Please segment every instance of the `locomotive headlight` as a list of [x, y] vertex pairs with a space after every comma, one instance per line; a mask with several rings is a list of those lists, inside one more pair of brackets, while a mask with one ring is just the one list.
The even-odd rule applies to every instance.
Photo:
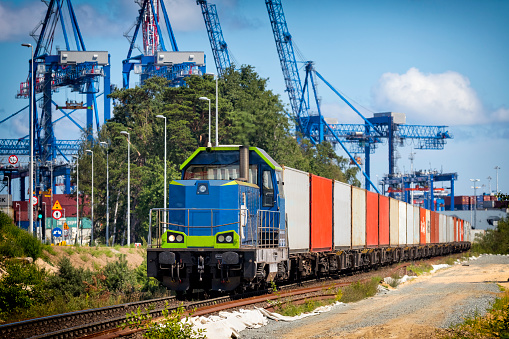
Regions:
[[200, 185], [198, 188], [199, 192], [201, 193], [205, 193], [207, 188], [206, 189], [206, 185]]
[[230, 235], [227, 235], [225, 238], [226, 242], [231, 243], [233, 239], [234, 238]]
[[219, 243], [220, 242], [224, 242], [225, 238], [224, 235], [219, 235], [217, 239]]
[[198, 183], [197, 186], [196, 190], [196, 194], [201, 195], [208, 195], [209, 193], [208, 184], [206, 183]]
[[177, 242], [182, 242], [183, 240], [183, 236], [179, 234], [176, 238]]
[[172, 233], [168, 238], [168, 239], [170, 242], [174, 242], [175, 241], [175, 237]]

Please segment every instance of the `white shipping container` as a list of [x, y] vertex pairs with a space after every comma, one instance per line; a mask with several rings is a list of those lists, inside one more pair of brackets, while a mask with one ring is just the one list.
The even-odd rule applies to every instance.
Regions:
[[366, 243], [366, 191], [362, 189], [352, 186], [352, 247], [355, 248], [361, 247], [365, 247]]
[[407, 244], [407, 234], [406, 211], [406, 203], [402, 201], [399, 201], [399, 245], [402, 246]]
[[445, 225], [445, 215], [441, 214], [439, 214], [439, 243], [444, 243], [446, 238]]
[[345, 248], [351, 248], [352, 216], [352, 186], [341, 182], [335, 181], [334, 184], [334, 212], [334, 246], [336, 249]]
[[407, 239], [406, 244], [410, 245], [414, 244], [414, 238], [413, 240], [414, 234], [414, 209], [413, 205], [409, 204], [406, 204], [406, 214], [407, 218], [406, 222], [407, 228]]
[[310, 240], [310, 229], [309, 225], [310, 217], [310, 206], [309, 202], [310, 196], [310, 191], [309, 174], [289, 167], [284, 167], [283, 174], [283, 178], [285, 194], [285, 210], [287, 218], [288, 245], [290, 252], [295, 252], [308, 251]]
[[446, 219], [446, 227], [447, 229], [446, 242], [453, 242], [454, 238], [452, 237], [454, 236], [453, 229], [454, 226], [453, 217], [447, 216]]
[[413, 244], [418, 245], [420, 244], [420, 210], [418, 206], [413, 206]]
[[431, 242], [431, 215], [430, 210], [426, 210], [426, 244], [430, 244]]
[[399, 240], [399, 201], [395, 199], [391, 198], [388, 199], [390, 200], [389, 207], [389, 211], [390, 245], [392, 246], [398, 246]]

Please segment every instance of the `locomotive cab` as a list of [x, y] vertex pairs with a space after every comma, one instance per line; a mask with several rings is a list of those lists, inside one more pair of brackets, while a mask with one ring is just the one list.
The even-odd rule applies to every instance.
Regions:
[[278, 268], [287, 260], [284, 203], [281, 175], [282, 169], [264, 150], [254, 147], [230, 146], [199, 148], [181, 165], [181, 180], [172, 181], [169, 186], [169, 207], [164, 209], [156, 209], [157, 215], [154, 225], [161, 241], [154, 247], [148, 249], [148, 276], [155, 277], [171, 290], [182, 291], [200, 289], [222, 291], [232, 290], [239, 286], [252, 286], [265, 283], [274, 279], [278, 272]]

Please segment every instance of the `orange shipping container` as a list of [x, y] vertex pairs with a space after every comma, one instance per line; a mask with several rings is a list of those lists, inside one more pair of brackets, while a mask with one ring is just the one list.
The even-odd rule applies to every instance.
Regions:
[[378, 194], [373, 192], [367, 191], [366, 202], [366, 245], [369, 247], [374, 247], [378, 246], [378, 213], [379, 215], [378, 208]]
[[332, 250], [332, 190], [333, 184], [332, 180], [310, 174], [310, 216], [311, 220], [310, 227], [310, 250], [316, 252]]
[[420, 244], [426, 244], [426, 209], [422, 208], [419, 208], [420, 222]]
[[430, 232], [430, 243], [435, 243], [436, 230], [435, 227], [435, 213], [434, 211], [430, 211], [430, 227], [431, 225]]
[[379, 226], [379, 246], [385, 246], [389, 245], [389, 198], [385, 196], [379, 195], [379, 214], [378, 218]]

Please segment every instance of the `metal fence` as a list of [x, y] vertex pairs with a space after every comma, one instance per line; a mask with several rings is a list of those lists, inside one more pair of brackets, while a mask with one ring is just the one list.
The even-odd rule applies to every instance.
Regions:
[[[241, 247], [268, 248], [285, 247], [287, 242], [285, 229], [280, 229], [280, 215], [279, 211], [271, 211], [259, 210], [256, 214], [252, 214], [249, 209], [218, 209], [196, 208], [156, 208], [150, 210], [148, 243], [150, 247], [161, 247], [161, 238], [165, 231], [169, 229], [180, 231], [188, 236], [193, 234], [196, 230], [211, 230], [199, 233], [202, 235], [208, 235], [212, 236], [222, 231], [220, 228], [235, 225], [240, 237]], [[191, 225], [193, 219], [198, 213], [203, 221], [206, 214], [207, 222], [200, 225]], [[226, 222], [215, 224], [214, 220], [218, 219]], [[155, 237], [155, 244], [152, 243], [152, 237]], [[181, 222], [174, 222], [177, 218]], [[155, 234], [152, 232], [155, 226]]]

